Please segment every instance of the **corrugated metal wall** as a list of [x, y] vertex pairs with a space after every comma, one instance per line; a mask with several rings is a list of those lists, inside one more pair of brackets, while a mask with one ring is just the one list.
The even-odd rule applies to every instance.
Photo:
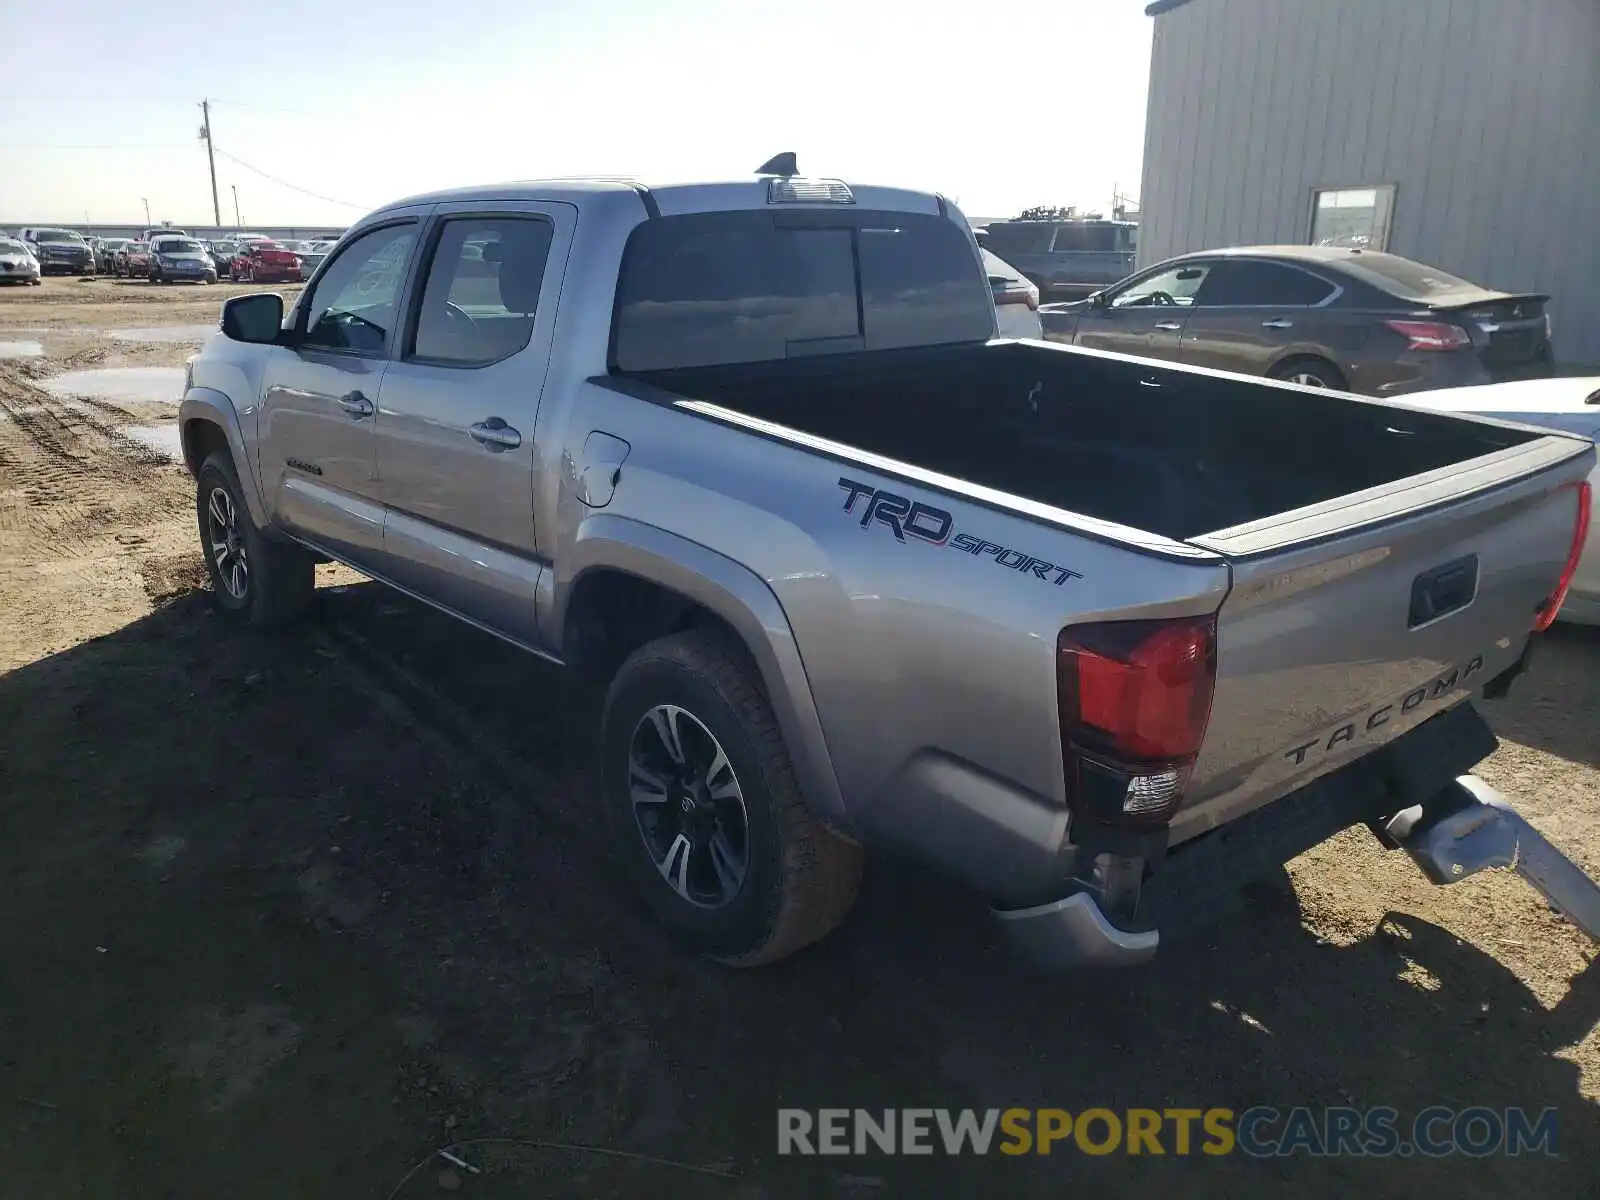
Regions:
[[1600, 362], [1600, 0], [1193, 0], [1155, 18], [1142, 191], [1140, 265], [1178, 253], [1234, 244], [1308, 241], [1314, 187], [1387, 183], [1398, 186], [1388, 249], [1495, 288], [1551, 292], [1557, 357], [1564, 362]]

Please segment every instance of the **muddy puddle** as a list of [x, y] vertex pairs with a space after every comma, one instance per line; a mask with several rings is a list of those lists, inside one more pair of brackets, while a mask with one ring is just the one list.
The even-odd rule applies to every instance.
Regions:
[[40, 386], [54, 394], [64, 396], [83, 396], [111, 401], [139, 401], [177, 403], [183, 398], [184, 370], [178, 367], [140, 367], [136, 368], [98, 368], [66, 372], [41, 382]]
[[162, 454], [173, 460], [180, 459], [182, 454], [178, 426], [176, 423], [137, 425], [124, 426], [118, 432], [145, 447]]

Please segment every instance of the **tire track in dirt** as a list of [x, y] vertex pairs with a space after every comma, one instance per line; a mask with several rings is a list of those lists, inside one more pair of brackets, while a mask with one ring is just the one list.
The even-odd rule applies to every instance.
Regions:
[[153, 523], [187, 508], [187, 495], [166, 455], [127, 436], [119, 428], [138, 419], [119, 405], [77, 397], [57, 397], [14, 373], [0, 370], [0, 537], [21, 539], [16, 551], [51, 559], [79, 557], [114, 525]]

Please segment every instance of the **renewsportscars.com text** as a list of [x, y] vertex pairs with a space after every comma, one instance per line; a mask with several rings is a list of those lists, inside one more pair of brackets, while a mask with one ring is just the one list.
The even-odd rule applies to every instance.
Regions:
[[1556, 1110], [1428, 1107], [1406, 1120], [1394, 1107], [1279, 1108], [1261, 1105], [1237, 1112], [1226, 1107], [1111, 1110], [1102, 1106], [1075, 1111], [1057, 1108], [965, 1109], [779, 1109], [778, 1114], [778, 1153], [788, 1155], [1049, 1155], [1054, 1149], [1091, 1155], [1243, 1155], [1256, 1158], [1309, 1157], [1513, 1156], [1556, 1153]]

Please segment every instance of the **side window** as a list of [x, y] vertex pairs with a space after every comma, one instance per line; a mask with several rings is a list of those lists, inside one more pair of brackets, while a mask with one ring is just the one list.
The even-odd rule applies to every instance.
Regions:
[[1235, 261], [1215, 273], [1202, 302], [1208, 306], [1304, 307], [1316, 305], [1329, 297], [1335, 291], [1335, 285], [1296, 267], [1260, 261]]
[[1196, 304], [1196, 295], [1212, 272], [1212, 265], [1205, 263], [1187, 263], [1165, 270], [1129, 285], [1111, 298], [1111, 308], [1177, 305], [1187, 307]]
[[552, 223], [541, 218], [503, 216], [450, 219], [443, 224], [428, 271], [408, 358], [446, 364], [477, 366], [497, 362], [525, 348], [530, 338], [553, 235]]
[[414, 223], [377, 229], [354, 240], [327, 268], [306, 302], [303, 344], [362, 353], [382, 353], [396, 321], [398, 295], [418, 229]]

